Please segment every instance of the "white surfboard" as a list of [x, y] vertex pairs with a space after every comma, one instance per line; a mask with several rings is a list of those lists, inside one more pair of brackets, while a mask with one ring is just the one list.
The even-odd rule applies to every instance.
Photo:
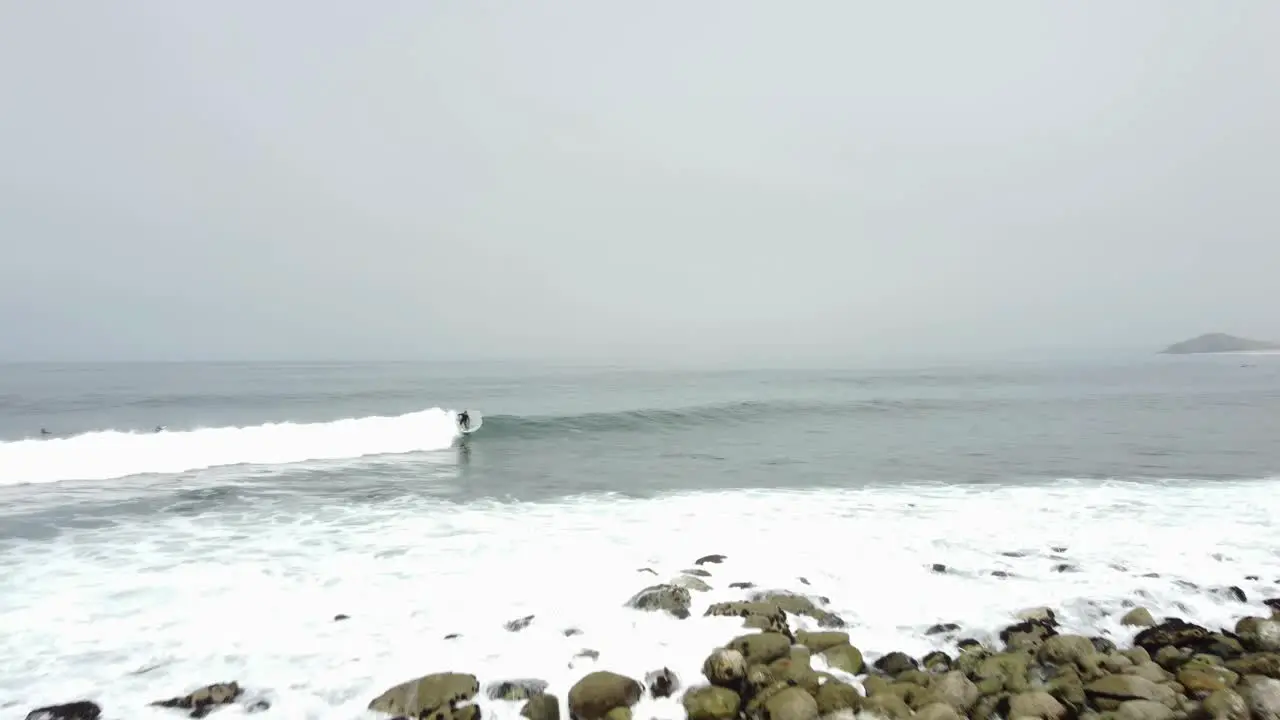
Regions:
[[[464, 435], [468, 435], [474, 433], [481, 427], [483, 420], [482, 415], [476, 411], [469, 411], [469, 424], [467, 428], [462, 428], [460, 424], [458, 426], [459, 431]], [[459, 423], [457, 415], [455, 415], [455, 423]]]

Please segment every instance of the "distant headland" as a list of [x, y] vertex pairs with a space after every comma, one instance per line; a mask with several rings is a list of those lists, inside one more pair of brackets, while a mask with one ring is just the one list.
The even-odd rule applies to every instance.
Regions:
[[1264, 341], [1242, 338], [1222, 333], [1209, 333], [1168, 346], [1159, 354], [1189, 354], [1212, 353], [1226, 353], [1260, 351], [1280, 351], [1280, 344]]

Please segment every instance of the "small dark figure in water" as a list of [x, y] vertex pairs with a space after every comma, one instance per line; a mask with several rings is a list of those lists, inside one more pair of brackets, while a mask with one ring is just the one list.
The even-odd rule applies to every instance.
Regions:
[[51, 435], [50, 431], [45, 428], [41, 428], [40, 435], [45, 436]]
[[460, 413], [458, 418], [460, 427], [464, 430], [469, 429], [469, 411], [465, 410]]
[[154, 430], [155, 433], [159, 433], [165, 430], [164, 426], [161, 425], [156, 427]]

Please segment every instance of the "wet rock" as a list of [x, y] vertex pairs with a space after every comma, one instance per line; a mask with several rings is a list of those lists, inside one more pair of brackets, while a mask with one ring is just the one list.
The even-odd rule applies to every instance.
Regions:
[[952, 623], [940, 623], [929, 627], [925, 632], [926, 635], [933, 635], [944, 634], [958, 631], [960, 629], [959, 625]]
[[583, 633], [579, 628], [567, 628], [561, 632], [566, 637], [580, 635]]
[[1080, 671], [1083, 677], [1095, 677], [1101, 674], [1099, 666], [1099, 654], [1091, 638], [1077, 635], [1055, 635], [1045, 639], [1036, 654], [1036, 658], [1040, 663], [1053, 665], [1072, 664]]
[[1241, 680], [1237, 691], [1244, 701], [1254, 720], [1280, 720], [1280, 680], [1257, 676], [1247, 676]]
[[915, 659], [902, 652], [895, 651], [887, 654], [877, 659], [873, 664], [874, 668], [890, 676], [895, 676], [906, 671], [911, 670], [918, 669], [918, 665]]
[[816, 720], [818, 716], [818, 706], [814, 697], [807, 692], [797, 687], [787, 687], [771, 694], [763, 703], [764, 712], [763, 716], [769, 720]]
[[687, 619], [690, 614], [691, 597], [689, 589], [673, 584], [662, 584], [648, 587], [642, 590], [626, 602], [627, 606], [637, 610], [666, 612], [679, 619]]
[[698, 558], [693, 564], [700, 566], [708, 563], [715, 564], [719, 564], [728, 558], [724, 555], [720, 554], [711, 554]]
[[334, 616], [333, 621], [338, 622], [336, 621], [341, 621], [348, 620], [350, 616], [343, 614], [338, 614]]
[[560, 706], [558, 697], [551, 694], [542, 693], [531, 697], [522, 707], [518, 714], [530, 720], [560, 720]]
[[189, 710], [188, 715], [193, 718], [203, 718], [219, 706], [232, 703], [243, 694], [243, 690], [235, 681], [226, 683], [216, 683], [200, 688], [185, 696], [152, 702], [151, 706]]
[[1165, 685], [1155, 683], [1140, 677], [1125, 675], [1110, 675], [1095, 680], [1084, 687], [1087, 695], [1100, 709], [1111, 710], [1117, 709], [1120, 703], [1132, 700], [1146, 700], [1158, 702], [1172, 709], [1176, 696], [1175, 691]]
[[851, 685], [835, 680], [829, 680], [820, 686], [814, 695], [818, 708], [819, 716], [826, 717], [832, 713], [843, 711], [859, 712], [862, 704], [862, 695]]
[[101, 708], [95, 702], [84, 700], [67, 703], [41, 707], [30, 711], [26, 716], [26, 720], [98, 720], [101, 714]]
[[723, 602], [710, 605], [703, 616], [743, 617], [744, 621], [744, 626], [767, 631], [776, 632], [791, 638], [792, 634], [787, 622], [784, 610], [776, 604], [767, 602], [740, 601], [736, 602]]
[[1182, 685], [1189, 696], [1196, 698], [1203, 698], [1216, 691], [1230, 689], [1234, 687], [1239, 681], [1239, 675], [1228, 668], [1201, 663], [1187, 663], [1180, 668], [1176, 676], [1178, 683]]
[[826, 649], [820, 653], [829, 666], [853, 675], [861, 674], [864, 670], [864, 662], [861, 652], [855, 647], [848, 643], [844, 643]]
[[779, 633], [766, 632], [743, 635], [735, 638], [726, 644], [727, 648], [738, 650], [744, 657], [748, 666], [756, 664], [767, 664], [775, 660], [788, 656], [792, 641], [786, 636]]
[[921, 660], [921, 667], [925, 670], [931, 673], [940, 674], [949, 671], [952, 667], [952, 660], [948, 654], [944, 652], [935, 650], [925, 655]]
[[1149, 610], [1144, 607], [1135, 607], [1124, 615], [1121, 619], [1121, 624], [1126, 626], [1135, 627], [1154, 627], [1156, 622]]
[[729, 584], [729, 588], [740, 589], [750, 589], [755, 587], [755, 584], [751, 582], [733, 582]]
[[464, 673], [445, 672], [431, 674], [399, 684], [389, 689], [368, 704], [368, 709], [394, 716], [420, 716], [442, 708], [455, 709], [462, 703], [471, 701], [479, 692], [480, 687], [476, 676]]
[[735, 649], [721, 648], [712, 652], [704, 661], [702, 668], [703, 674], [712, 685], [736, 690], [742, 686], [747, 674], [747, 663], [742, 653]]
[[1225, 588], [1217, 588], [1212, 591], [1212, 594], [1241, 603], [1247, 603], [1247, 598], [1246, 593], [1239, 586], [1230, 586]]
[[796, 644], [806, 647], [813, 652], [820, 653], [832, 647], [850, 643], [850, 637], [848, 633], [840, 631], [809, 632], [802, 630], [796, 633]]
[[741, 703], [741, 699], [737, 693], [724, 687], [712, 686], [692, 687], [684, 694], [682, 701], [688, 720], [731, 720], [737, 717]]
[[645, 675], [645, 683], [651, 697], [656, 698], [670, 697], [680, 686], [678, 676], [668, 668], [664, 667], [660, 670], [651, 671]]
[[785, 591], [765, 591], [753, 593], [751, 600], [755, 602], [771, 603], [792, 614], [809, 617], [817, 621], [820, 627], [829, 628], [836, 628], [845, 627], [847, 623], [842, 618], [819, 607], [811, 598]]
[[1280, 651], [1280, 621], [1254, 617], [1244, 617], [1236, 623], [1235, 632], [1242, 646], [1253, 652], [1273, 652]]
[[1056, 622], [1040, 619], [1029, 619], [1001, 629], [999, 636], [1007, 651], [1029, 651], [1034, 652], [1043, 643], [1044, 639], [1056, 635]]
[[705, 578], [712, 576], [709, 571], [699, 568], [689, 568], [681, 571], [684, 574], [697, 577]]
[[643, 568], [638, 568], [636, 572], [646, 572], [656, 576], [658, 573], [651, 568], [645, 567]]
[[458, 633], [450, 633], [442, 638], [445, 640], [454, 640], [462, 636]]
[[640, 699], [643, 689], [640, 683], [628, 677], [608, 671], [595, 671], [585, 676], [572, 686], [568, 695], [568, 707], [571, 720], [602, 720], [615, 708], [629, 708], [635, 705]]
[[525, 700], [544, 693], [548, 686], [548, 682], [538, 679], [513, 679], [490, 684], [486, 689], [486, 696], [490, 699], [512, 701]]
[[949, 705], [962, 713], [967, 713], [976, 703], [980, 695], [978, 688], [964, 673], [957, 671], [952, 671], [933, 677], [928, 687], [940, 701]]
[[679, 576], [673, 580], [671, 584], [697, 592], [707, 592], [713, 588], [700, 578], [692, 575], [685, 574]]
[[534, 615], [530, 615], [506, 622], [503, 626], [506, 630], [514, 632], [522, 630], [528, 627], [535, 617]]
[[961, 720], [961, 716], [954, 708], [944, 703], [936, 702], [924, 706], [918, 709], [914, 717], [918, 720]]
[[1115, 720], [1171, 720], [1175, 717], [1174, 710], [1160, 703], [1148, 700], [1131, 700], [1120, 703], [1115, 713]]
[[1145, 649], [1154, 655], [1161, 647], [1188, 648], [1197, 648], [1209, 642], [1210, 633], [1206, 628], [1176, 618], [1172, 618], [1141, 631], [1134, 637], [1134, 645]]
[[1280, 654], [1274, 653], [1253, 653], [1226, 661], [1225, 666], [1242, 676], [1251, 675], [1258, 675], [1273, 678], [1280, 679]]
[[915, 713], [901, 697], [888, 692], [875, 695], [870, 695], [863, 700], [863, 711], [875, 715], [892, 720], [907, 720], [913, 717]]
[[1202, 705], [1203, 714], [1213, 720], [1249, 720], [1250, 716], [1249, 708], [1245, 701], [1238, 693], [1229, 690], [1213, 692], [1203, 700]]
[[1029, 719], [1034, 718], [1041, 720], [1065, 720], [1068, 716], [1068, 708], [1052, 695], [1047, 692], [1037, 690], [1019, 693], [1010, 697], [1008, 701], [1009, 708], [1008, 717]]
[[947, 565], [940, 563], [933, 563], [931, 566], [931, 572], [942, 574], [947, 572]]

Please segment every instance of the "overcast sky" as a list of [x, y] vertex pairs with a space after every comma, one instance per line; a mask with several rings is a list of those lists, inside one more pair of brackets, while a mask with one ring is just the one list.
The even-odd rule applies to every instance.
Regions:
[[7, 359], [469, 358], [836, 357], [878, 351], [1133, 348], [1144, 351], [1209, 330], [1280, 340], [1280, 2], [1208, 2], [715, 2], [318, 2], [0, 1], [0, 357]]

